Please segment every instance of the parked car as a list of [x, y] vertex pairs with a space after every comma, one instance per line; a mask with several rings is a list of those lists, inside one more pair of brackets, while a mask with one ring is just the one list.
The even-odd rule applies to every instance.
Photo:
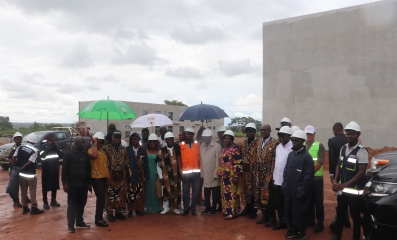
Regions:
[[[61, 151], [66, 152], [70, 150], [73, 142], [74, 142], [74, 139], [68, 131], [41, 131], [37, 132], [32, 132], [37, 135], [38, 141], [33, 145], [37, 148], [40, 148], [41, 145], [44, 137], [47, 133], [52, 132], [53, 132], [55, 137], [55, 141], [61, 150]], [[15, 144], [13, 143], [8, 143], [10, 144], [5, 144], [0, 146], [0, 154], [8, 148], [13, 146]], [[8, 170], [9, 166], [9, 163], [5, 161], [0, 161], [0, 165], [3, 169]], [[29, 133], [23, 137], [22, 144], [23, 145], [27, 143], [27, 137], [33, 133]]]
[[376, 169], [391, 162], [397, 162], [397, 150], [392, 150], [394, 151], [389, 151], [382, 153], [379, 154], [375, 156], [371, 159], [371, 164], [370, 169]]
[[365, 204], [364, 215], [364, 223], [369, 231], [367, 238], [372, 240], [379, 239], [385, 240], [392, 239], [397, 239], [397, 165], [397, 161], [390, 161], [387, 165], [371, 171], [373, 176], [367, 184], [364, 199]]

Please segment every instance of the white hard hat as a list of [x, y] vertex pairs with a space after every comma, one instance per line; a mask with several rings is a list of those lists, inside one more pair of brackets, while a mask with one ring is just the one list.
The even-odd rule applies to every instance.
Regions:
[[224, 134], [224, 136], [227, 135], [234, 137], [235, 137], [234, 132], [230, 130], [226, 130]]
[[292, 127], [291, 128], [293, 134], [296, 130], [300, 130], [301, 129], [297, 126], [294, 126]]
[[208, 137], [213, 136], [212, 130], [210, 129], [205, 129], [202, 134], [202, 137]]
[[126, 141], [125, 140], [121, 140], [121, 145], [124, 147], [128, 147], [128, 145]]
[[28, 141], [26, 142], [35, 143], [38, 141], [36, 134], [32, 133], [28, 135], [26, 140]]
[[305, 127], [305, 130], [304, 128], [305, 133], [314, 134], [315, 132], [315, 128], [311, 125], [309, 125]]
[[252, 128], [256, 130], [256, 125], [253, 123], [248, 123], [245, 127], [244, 129], [248, 128]]
[[285, 117], [280, 121], [283, 122], [291, 123], [290, 119], [286, 117]]
[[222, 125], [223, 126], [219, 126], [217, 129], [217, 132], [222, 132], [226, 131], [226, 127]]
[[358, 122], [352, 121], [346, 125], [345, 130], [353, 130], [359, 132], [361, 132], [361, 128], [360, 127], [357, 123]]
[[294, 137], [304, 139], [306, 142], [307, 138], [306, 133], [302, 130], [296, 130], [292, 135], [291, 137]]
[[154, 140], [158, 140], [157, 135], [153, 133], [149, 135], [148, 139], [149, 141]]
[[105, 135], [101, 132], [96, 132], [98, 133], [95, 133], [93, 137], [99, 139], [100, 140], [104, 140], [105, 139]]
[[23, 136], [20, 132], [16, 132], [13, 136], [13, 138], [18, 137], [23, 137]]
[[164, 135], [164, 139], [169, 138], [174, 138], [175, 137], [173, 133], [172, 132], [168, 132]]
[[278, 133], [283, 133], [285, 134], [292, 135], [292, 129], [288, 126], [285, 126], [281, 127]]
[[186, 132], [196, 133], [195, 132], [195, 131], [194, 127], [187, 127], [185, 131]]

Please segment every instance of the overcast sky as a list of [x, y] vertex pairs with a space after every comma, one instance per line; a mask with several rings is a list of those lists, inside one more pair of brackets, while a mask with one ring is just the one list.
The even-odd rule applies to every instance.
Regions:
[[303, 0], [205, 0], [183, 1], [169, 0], [165, 1], [103, 0], [0, 0], [0, 116], [9, 116], [11, 122], [77, 122], [78, 102], [110, 98], [116, 100], [156, 103], [174, 99], [193, 105], [203, 102], [221, 107], [232, 117], [248, 116], [262, 120], [262, 23], [281, 19], [372, 2], [367, 0], [343, 0], [325, 1]]

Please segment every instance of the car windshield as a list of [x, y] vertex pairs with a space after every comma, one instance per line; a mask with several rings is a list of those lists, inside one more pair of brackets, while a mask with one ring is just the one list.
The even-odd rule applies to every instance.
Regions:
[[[37, 137], [38, 140], [42, 138], [46, 133], [47, 132], [34, 132], [34, 133]], [[23, 141], [21, 142], [25, 143], [27, 142], [27, 138], [30, 134], [34, 134], [32, 133], [30, 133], [28, 134], [23, 137]]]

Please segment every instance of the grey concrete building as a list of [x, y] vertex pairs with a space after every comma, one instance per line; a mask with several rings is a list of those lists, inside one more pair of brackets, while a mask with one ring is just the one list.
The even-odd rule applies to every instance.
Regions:
[[[197, 131], [202, 124], [200, 121], [176, 121], [176, 119], [179, 115], [186, 107], [184, 106], [179, 106], [160, 104], [146, 103], [136, 102], [132, 102], [122, 101], [134, 110], [138, 118], [149, 113], [157, 113], [162, 114], [169, 117], [173, 121], [173, 125], [166, 126], [169, 131], [173, 132], [177, 139], [180, 131], [184, 131], [188, 126], [194, 126]], [[79, 117], [80, 126], [85, 127], [89, 127], [91, 132], [99, 132], [97, 131], [107, 132], [106, 121], [101, 121], [90, 119], [84, 119]], [[109, 120], [109, 123], [114, 123], [118, 130], [122, 131], [124, 139], [128, 139], [130, 133], [136, 131], [141, 133], [141, 129], [131, 129], [130, 124], [136, 119], [130, 119], [126, 120], [120, 121]], [[216, 128], [219, 126], [224, 124], [224, 119], [209, 120], [206, 124], [204, 121], [204, 127], [213, 129], [214, 137], [216, 137]], [[86, 101], [84, 102], [79, 102], [79, 111], [86, 105], [92, 101]], [[155, 132], [159, 135], [159, 126], [154, 128], [149, 128], [150, 133]]]
[[301, 129], [310, 124], [316, 127], [316, 139], [327, 145], [327, 139], [333, 136], [332, 127], [335, 122], [341, 122], [344, 126], [352, 120], [358, 122], [363, 130], [361, 138], [364, 145], [374, 148], [386, 146], [397, 146], [395, 131], [397, 124], [397, 1], [383, 1], [314, 14], [263, 23], [263, 121], [278, 124], [283, 117], [287, 117], [291, 119], [293, 125], [298, 125]]

